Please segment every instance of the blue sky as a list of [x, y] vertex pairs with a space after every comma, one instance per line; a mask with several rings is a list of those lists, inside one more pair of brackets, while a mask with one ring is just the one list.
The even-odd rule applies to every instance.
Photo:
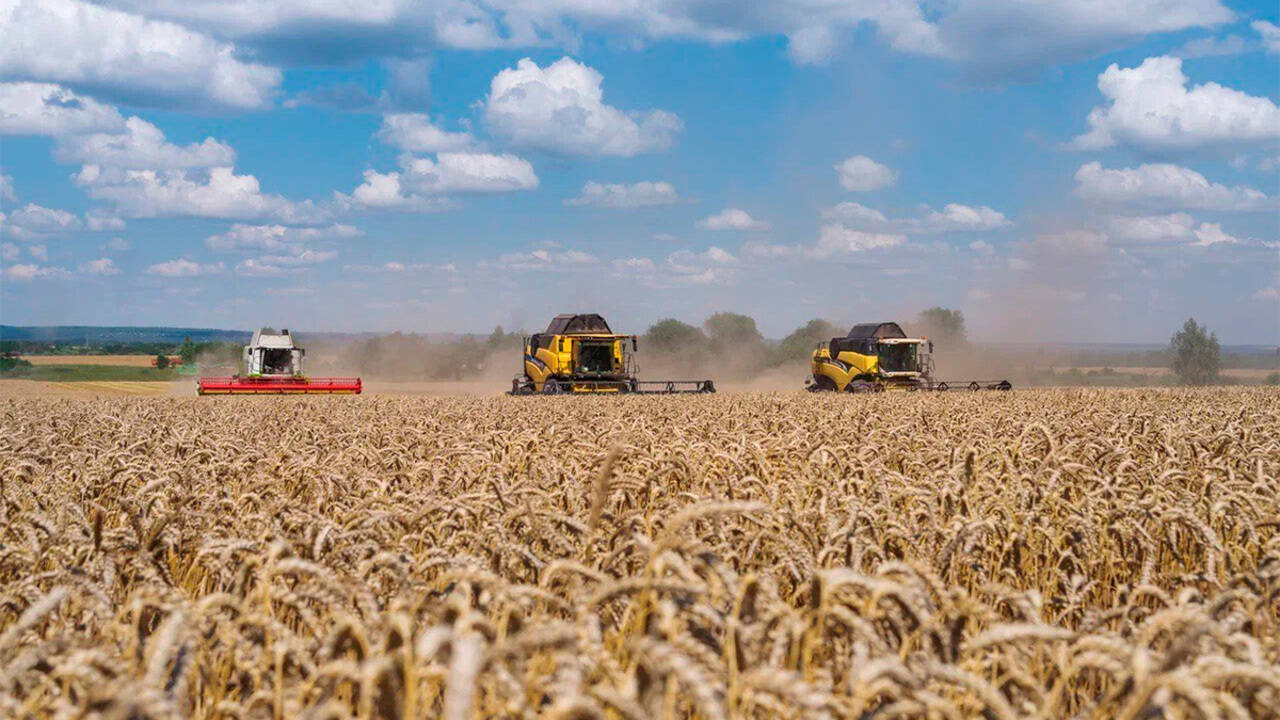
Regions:
[[362, 1], [0, 0], [0, 322], [7, 324], [118, 324], [247, 327], [265, 324], [328, 330], [486, 331], [494, 326], [537, 329], [556, 311], [600, 311], [621, 329], [639, 331], [662, 316], [698, 322], [719, 309], [749, 313], [774, 338], [815, 316], [834, 320], [905, 319], [935, 304], [963, 309], [977, 338], [994, 339], [1161, 342], [1190, 315], [1231, 343], [1280, 343], [1280, 31], [1275, 4], [1192, 0], [874, 2], [807, 0], [770, 2], [529, 0]]

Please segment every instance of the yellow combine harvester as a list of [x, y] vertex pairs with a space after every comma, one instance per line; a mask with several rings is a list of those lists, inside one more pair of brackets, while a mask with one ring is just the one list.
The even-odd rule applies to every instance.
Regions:
[[1010, 390], [1013, 386], [1006, 380], [995, 381], [985, 380], [947, 381], [934, 379], [933, 343], [925, 337], [909, 338], [896, 322], [854, 324], [847, 335], [819, 344], [812, 353], [811, 362], [812, 376], [805, 381], [809, 391], [877, 392], [889, 389], [936, 391], [959, 390]]
[[637, 369], [633, 353], [637, 350], [637, 336], [614, 334], [602, 316], [595, 314], [562, 314], [555, 317], [544, 332], [524, 338], [523, 371], [513, 379], [510, 394], [517, 395], [545, 394], [640, 393], [668, 394], [675, 393], [712, 393], [716, 390], [711, 380], [680, 380], [640, 381], [636, 376]]

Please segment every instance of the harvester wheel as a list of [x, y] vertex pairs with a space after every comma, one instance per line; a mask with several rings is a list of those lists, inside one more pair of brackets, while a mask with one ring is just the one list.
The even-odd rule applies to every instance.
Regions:
[[968, 390], [973, 391], [978, 391], [982, 388], [975, 380], [968, 385]]
[[1010, 382], [1006, 380], [999, 383], [996, 387], [997, 390], [1003, 391], [1007, 391], [1012, 390], [1012, 386]]
[[542, 394], [547, 395], [557, 395], [562, 394], [564, 390], [559, 382], [554, 380], [548, 380], [543, 383]]
[[945, 392], [949, 390], [949, 385], [945, 382], [941, 382], [936, 386], [936, 390], [941, 392]]
[[846, 387], [845, 391], [849, 393], [868, 393], [876, 391], [876, 387], [874, 384], [864, 381], [851, 381]]

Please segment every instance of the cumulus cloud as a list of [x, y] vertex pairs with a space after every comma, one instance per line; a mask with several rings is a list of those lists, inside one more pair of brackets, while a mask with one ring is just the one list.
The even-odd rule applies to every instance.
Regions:
[[561, 270], [578, 268], [597, 264], [599, 260], [594, 256], [585, 252], [571, 249], [560, 251], [549, 249], [539, 249], [531, 252], [506, 253], [499, 256], [496, 264], [501, 268], [513, 270]]
[[[9, 242], [0, 243], [0, 260], [11, 261], [18, 260], [21, 256], [21, 248], [13, 243]], [[2, 219], [3, 215], [0, 215], [0, 219]]]
[[653, 41], [672, 40], [719, 44], [759, 37], [786, 36], [788, 56], [796, 63], [825, 62], [862, 30], [873, 29], [881, 41], [900, 52], [947, 58], [1002, 75], [1025, 73], [1026, 69], [1083, 59], [1149, 34], [1218, 25], [1235, 17], [1219, 0], [1116, 0], [1108, 3], [1043, 0], [983, 0], [976, 2], [834, 2], [807, 0], [776, 0], [764, 3], [709, 3], [698, 0], [641, 0], [633, 2], [584, 2], [580, 0], [490, 0], [481, 4], [468, 0], [437, 0], [433, 2], [297, 2], [293, 0], [99, 0], [104, 3], [170, 19], [276, 54], [309, 62], [321, 47], [342, 59], [353, 60], [379, 54], [400, 55], [421, 45], [469, 50], [545, 46], [576, 47], [589, 35], [637, 47]]
[[1000, 212], [986, 206], [971, 206], [955, 203], [948, 204], [940, 211], [924, 207], [918, 216], [890, 219], [879, 211], [854, 202], [845, 202], [822, 211], [822, 218], [832, 220], [849, 228], [866, 232], [918, 234], [930, 234], [950, 232], [970, 232], [989, 231], [1008, 227], [1013, 224]]
[[1194, 245], [1201, 246], [1209, 246], [1223, 244], [1236, 244], [1241, 243], [1239, 239], [1224, 232], [1220, 224], [1216, 223], [1203, 223], [1194, 232], [1196, 239]]
[[273, 251], [292, 248], [301, 243], [323, 240], [336, 240], [347, 239], [362, 236], [363, 232], [354, 226], [343, 224], [335, 224], [325, 227], [308, 228], [290, 227], [276, 224], [259, 225], [235, 224], [225, 232], [207, 237], [204, 244], [215, 250], [238, 250], [251, 249]]
[[86, 226], [88, 230], [96, 232], [105, 231], [116, 231], [123, 230], [126, 225], [124, 220], [100, 209], [89, 209], [86, 215]]
[[155, 20], [77, 0], [0, 0], [0, 36], [6, 39], [0, 46], [0, 74], [10, 77], [58, 83], [111, 95], [135, 103], [155, 103], [202, 107], [255, 108], [265, 106], [282, 79], [278, 69], [237, 59], [235, 47], [174, 23]]
[[729, 251], [716, 246], [710, 246], [707, 250], [699, 252], [687, 249], [678, 250], [668, 255], [663, 266], [670, 281], [676, 284], [695, 285], [705, 285], [726, 283], [733, 278], [733, 268], [739, 264], [739, 259]]
[[858, 155], [846, 159], [834, 166], [839, 176], [841, 185], [847, 190], [854, 191], [868, 191], [880, 189], [894, 185], [898, 181], [899, 173], [886, 166], [879, 163], [866, 156]]
[[447, 208], [448, 200], [437, 196], [458, 193], [495, 193], [537, 189], [539, 181], [530, 163], [516, 156], [508, 154], [498, 155], [483, 153], [440, 153], [434, 158], [401, 156], [401, 171], [385, 173], [369, 170], [364, 173], [364, 182], [353, 191], [351, 200], [366, 207], [429, 210]]
[[1166, 56], [1147, 58], [1139, 67], [1122, 69], [1114, 63], [1099, 76], [1098, 88], [1111, 104], [1094, 108], [1087, 119], [1090, 130], [1074, 140], [1072, 146], [1077, 149], [1094, 150], [1120, 145], [1149, 150], [1182, 150], [1206, 146], [1274, 140], [1280, 137], [1280, 109], [1268, 98], [1258, 97], [1211, 82], [1187, 88], [1188, 78], [1182, 73], [1182, 59]]
[[674, 186], [666, 182], [643, 181], [632, 184], [604, 184], [594, 181], [588, 181], [583, 187], [578, 197], [565, 200], [565, 205], [606, 207], [611, 208], [632, 208], [672, 204], [678, 201], [678, 195]]
[[1183, 241], [1191, 237], [1195, 224], [1194, 218], [1189, 214], [1180, 212], [1162, 215], [1150, 215], [1127, 217], [1112, 217], [1108, 223], [1108, 235], [1116, 240], [1141, 244]]
[[1265, 20], [1258, 20], [1251, 23], [1251, 27], [1258, 33], [1267, 52], [1271, 54], [1276, 54], [1280, 53], [1280, 26]]
[[0, 83], [0, 134], [60, 136], [77, 133], [119, 131], [125, 128], [125, 120], [116, 109], [53, 84], [29, 82]]
[[145, 272], [151, 275], [173, 278], [186, 277], [195, 277], [220, 273], [225, 270], [225, 266], [222, 262], [207, 264], [203, 264], [184, 258], [154, 264], [148, 267]]
[[119, 271], [111, 258], [99, 258], [80, 265], [79, 271], [84, 274], [90, 275], [107, 276], [119, 274]]
[[754, 219], [744, 210], [730, 207], [723, 210], [719, 213], [700, 220], [697, 224], [700, 228], [711, 230], [739, 230], [756, 231], [768, 229], [769, 223]]
[[1211, 182], [1195, 170], [1171, 164], [1143, 164], [1136, 168], [1110, 169], [1104, 168], [1097, 161], [1080, 166], [1075, 175], [1076, 185], [1075, 194], [1084, 199], [1101, 203], [1170, 209], [1241, 210], [1260, 210], [1274, 207], [1274, 201], [1258, 190], [1244, 186], [1231, 187]]
[[166, 169], [203, 168], [218, 166], [233, 166], [236, 152], [228, 145], [211, 138], [183, 147], [169, 143], [159, 128], [137, 117], [129, 117], [122, 132], [99, 132], [61, 137], [55, 149], [55, 157], [59, 162], [93, 164], [132, 169]]
[[475, 145], [475, 140], [468, 132], [449, 132], [434, 124], [426, 113], [395, 113], [384, 116], [378, 135], [383, 142], [403, 150], [416, 153], [433, 153], [465, 150]]
[[492, 79], [490, 91], [483, 104], [484, 119], [494, 132], [516, 145], [572, 155], [605, 156], [629, 156], [668, 149], [682, 126], [678, 116], [662, 110], [624, 112], [603, 101], [603, 76], [593, 68], [566, 57], [543, 68], [528, 58], [520, 60], [516, 67], [502, 70]]
[[5, 201], [16, 202], [18, 198], [15, 191], [12, 177], [6, 174], [0, 168], [0, 201]]
[[85, 188], [90, 197], [112, 202], [117, 213], [127, 218], [198, 217], [238, 220], [255, 220], [268, 219], [291, 224], [311, 224], [324, 222], [331, 213], [309, 201], [293, 202], [280, 196], [262, 193], [257, 178], [252, 175], [236, 175], [232, 167], [213, 167], [197, 172], [178, 170], [132, 170], [87, 163], [74, 178], [77, 184]]
[[656, 266], [652, 259], [637, 257], [614, 259], [611, 264], [615, 275], [630, 276], [650, 276], [656, 273]]
[[35, 239], [68, 233], [80, 229], [84, 225], [77, 216], [67, 211], [29, 203], [23, 207], [9, 213], [0, 226], [6, 234], [19, 239]]
[[824, 224], [821, 228], [818, 240], [814, 247], [806, 249], [805, 254], [811, 257], [820, 259], [843, 255], [852, 254], [874, 249], [894, 247], [906, 242], [906, 236], [901, 234], [869, 232], [861, 231], [839, 224]]
[[270, 254], [244, 260], [237, 264], [235, 270], [237, 274], [256, 277], [276, 277], [298, 272], [306, 267], [331, 261], [337, 257], [337, 252], [330, 250], [318, 250], [295, 248], [291, 252], [283, 254]]
[[43, 266], [32, 264], [15, 264], [4, 269], [4, 276], [16, 282], [29, 282], [39, 279], [58, 279], [70, 277], [71, 273], [64, 268], [51, 266]]

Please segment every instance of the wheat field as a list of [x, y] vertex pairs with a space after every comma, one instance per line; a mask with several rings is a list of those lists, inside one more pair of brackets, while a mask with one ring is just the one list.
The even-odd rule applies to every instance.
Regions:
[[0, 718], [561, 718], [1122, 718], [1275, 718], [1280, 699], [1280, 392], [1261, 389], [811, 396], [802, 393], [620, 398], [14, 398], [0, 401]]

